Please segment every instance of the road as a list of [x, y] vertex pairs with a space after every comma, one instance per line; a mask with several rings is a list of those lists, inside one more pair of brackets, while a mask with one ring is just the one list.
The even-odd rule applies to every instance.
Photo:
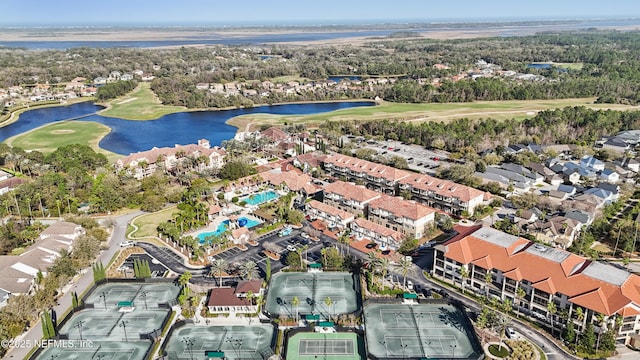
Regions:
[[[57, 304], [53, 309], [57, 315], [58, 322], [62, 321], [64, 314], [71, 310], [72, 300], [72, 293], [76, 292], [79, 296], [93, 285], [93, 274], [90, 268], [83, 270], [77, 277], [75, 281], [63, 289], [63, 294], [58, 300]], [[106, 266], [120, 248], [119, 243], [124, 240], [128, 222], [143, 213], [139, 211], [113, 218], [115, 223], [109, 242], [109, 248], [100, 254], [98, 261]], [[41, 340], [43, 336], [42, 327], [39, 320], [20, 338], [22, 344], [34, 344]], [[26, 346], [24, 347], [13, 348], [3, 357], [6, 359], [25, 359], [27, 355], [32, 349]]]

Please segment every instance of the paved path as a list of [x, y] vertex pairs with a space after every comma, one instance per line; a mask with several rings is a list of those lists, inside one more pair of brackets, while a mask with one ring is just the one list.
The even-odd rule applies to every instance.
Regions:
[[[66, 313], [71, 310], [71, 293], [76, 292], [79, 296], [93, 285], [93, 273], [89, 267], [83, 270], [80, 274], [76, 276], [72, 282], [63, 289], [63, 295], [58, 299], [58, 303], [53, 309], [57, 315], [58, 321], [62, 321]], [[129, 221], [143, 212], [136, 212], [113, 218], [115, 223], [109, 242], [109, 248], [101, 253], [98, 260], [106, 266], [116, 253], [120, 250], [119, 243], [125, 239], [125, 232]], [[34, 344], [42, 339], [43, 335], [40, 321], [36, 321], [28, 331], [20, 337], [24, 344]], [[12, 348], [4, 357], [6, 359], [27, 359], [26, 356], [33, 349], [26, 347]]]

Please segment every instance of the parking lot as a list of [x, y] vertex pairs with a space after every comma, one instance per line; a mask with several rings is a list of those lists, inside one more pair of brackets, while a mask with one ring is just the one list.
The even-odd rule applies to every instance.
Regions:
[[126, 259], [122, 265], [118, 270], [125, 272], [128, 274], [133, 274], [134, 262], [136, 259], [148, 262], [153, 278], [158, 278], [165, 277], [168, 270], [164, 265], [157, 260], [153, 258], [147, 254], [132, 254]]
[[441, 151], [432, 151], [418, 145], [405, 145], [398, 141], [371, 141], [364, 144], [364, 148], [372, 149], [376, 151], [379, 156], [398, 156], [407, 159], [408, 164], [410, 169], [423, 173], [434, 174], [440, 165], [448, 166], [448, 153]]

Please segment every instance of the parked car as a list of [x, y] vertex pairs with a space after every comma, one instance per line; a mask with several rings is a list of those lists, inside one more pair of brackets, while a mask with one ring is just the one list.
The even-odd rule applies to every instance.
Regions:
[[286, 248], [288, 251], [293, 252], [297, 251], [297, 248], [296, 247], [292, 245], [288, 245]]
[[414, 285], [412, 281], [411, 280], [407, 280], [406, 282], [406, 286], [409, 291], [413, 291], [414, 289]]
[[120, 242], [119, 246], [122, 247], [127, 247], [134, 246], [135, 244], [134, 242], [130, 241], [123, 241], [121, 242]]
[[305, 232], [302, 232], [300, 235], [301, 237], [305, 239], [309, 239], [309, 235]]

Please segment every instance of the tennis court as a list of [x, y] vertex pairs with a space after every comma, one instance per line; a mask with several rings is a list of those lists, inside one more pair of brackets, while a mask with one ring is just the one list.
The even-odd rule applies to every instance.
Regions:
[[200, 326], [188, 325], [173, 331], [165, 346], [165, 350], [168, 360], [192, 359], [197, 360], [219, 357], [226, 360], [249, 359], [261, 360], [266, 359], [274, 354], [273, 349], [275, 342], [275, 328], [270, 325], [238, 326]]
[[325, 333], [301, 332], [293, 335], [288, 339], [286, 355], [286, 360], [305, 359], [347, 360], [363, 360], [366, 358], [364, 348], [364, 341], [358, 334], [352, 333]]
[[117, 309], [120, 303], [127, 302], [131, 302], [138, 308], [146, 308], [150, 309], [158, 307], [158, 304], [168, 303], [175, 301], [180, 291], [180, 287], [170, 283], [106, 283], [96, 288], [84, 301], [88, 304], [92, 304], [97, 309]]
[[[312, 314], [323, 315], [327, 320], [331, 315], [351, 313], [358, 309], [359, 287], [353, 275], [345, 272], [323, 272], [321, 273], [279, 273], [272, 276], [267, 296], [265, 309], [273, 316], [283, 315], [293, 317], [297, 311], [297, 315]], [[298, 298], [298, 304], [294, 305], [294, 297]]]
[[453, 305], [442, 303], [431, 304], [370, 304], [365, 307], [364, 312], [367, 343], [367, 349], [371, 357], [378, 359], [406, 358], [404, 359], [422, 358], [480, 359], [484, 354], [479, 343], [474, 335], [472, 326], [462, 311]]
[[130, 342], [108, 341], [94, 342], [90, 346], [86, 346], [89, 342], [75, 342], [76, 346], [63, 347], [61, 346], [48, 348], [38, 355], [37, 360], [61, 359], [70, 360], [86, 360], [90, 359], [111, 360], [142, 360], [150, 346], [150, 342]]
[[75, 314], [72, 319], [66, 322], [59, 331], [62, 334], [66, 334], [69, 339], [80, 340], [82, 335], [82, 339], [100, 341], [104, 340], [117, 341], [130, 341], [139, 340], [141, 334], [146, 334], [160, 328], [164, 319], [170, 314], [170, 309], [155, 309], [151, 310], [137, 309], [132, 312], [119, 312], [112, 310], [86, 309]]

